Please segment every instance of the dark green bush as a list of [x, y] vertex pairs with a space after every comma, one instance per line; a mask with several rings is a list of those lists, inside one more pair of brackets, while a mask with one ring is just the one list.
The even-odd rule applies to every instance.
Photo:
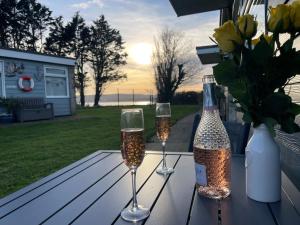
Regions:
[[172, 100], [172, 104], [179, 105], [200, 105], [198, 104], [202, 103], [203, 96], [202, 92], [199, 92], [190, 91], [186, 92], [179, 92], [175, 94]]
[[1, 108], [5, 108], [7, 112], [8, 113], [12, 113], [13, 109], [17, 106], [17, 103], [15, 99], [4, 98], [0, 97], [0, 106]]

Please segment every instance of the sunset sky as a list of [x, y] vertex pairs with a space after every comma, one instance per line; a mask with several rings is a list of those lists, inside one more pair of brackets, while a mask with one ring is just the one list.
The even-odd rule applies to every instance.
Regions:
[[[184, 33], [185, 37], [190, 42], [190, 48], [185, 50], [189, 52], [197, 59], [195, 47], [198, 46], [212, 44], [209, 38], [213, 33], [213, 29], [218, 26], [219, 18], [219, 13], [218, 11], [181, 17], [177, 17], [171, 5], [168, 0], [40, 0], [40, 2], [48, 6], [53, 12], [55, 16], [62, 15], [67, 21], [71, 18], [77, 10], [86, 21], [88, 25], [100, 15], [104, 14], [110, 25], [114, 28], [118, 29], [126, 42], [126, 51], [128, 54], [127, 64], [123, 69], [129, 77], [124, 81], [110, 84], [106, 89], [105, 93], [115, 93], [118, 87], [121, 92], [130, 92], [133, 88], [138, 92], [143, 93], [149, 90], [155, 91], [153, 70], [151, 63], [151, 57], [153, 45], [153, 37], [159, 33], [162, 28], [167, 27]], [[183, 88], [187, 90], [199, 90], [201, 86], [200, 80], [201, 72], [195, 79]], [[94, 94], [92, 84], [87, 90], [87, 94]], [[199, 68], [201, 67], [199, 60]]]

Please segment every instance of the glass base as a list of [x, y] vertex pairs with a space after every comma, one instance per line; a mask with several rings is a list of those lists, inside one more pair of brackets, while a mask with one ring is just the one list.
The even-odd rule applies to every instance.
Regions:
[[197, 190], [199, 195], [209, 198], [214, 199], [221, 200], [219, 199], [224, 199], [230, 195], [231, 191], [229, 188], [225, 187], [215, 187], [205, 186], [201, 186], [197, 184]]
[[121, 212], [121, 217], [125, 220], [131, 222], [136, 222], [142, 220], [146, 218], [150, 215], [150, 210], [147, 208], [142, 207], [144, 206], [138, 205], [138, 207], [132, 208], [131, 206], [125, 209]]
[[161, 167], [156, 170], [156, 171], [158, 174], [165, 175], [173, 173], [175, 170], [173, 168], [165, 167]]

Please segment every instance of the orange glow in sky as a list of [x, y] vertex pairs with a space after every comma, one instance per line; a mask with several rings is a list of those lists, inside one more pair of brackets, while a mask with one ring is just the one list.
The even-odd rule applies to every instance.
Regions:
[[[105, 87], [104, 94], [116, 93], [117, 89], [121, 93], [132, 93], [133, 89], [138, 93], [142, 93], [151, 91], [155, 93], [154, 71], [151, 61], [154, 44], [154, 36], [157, 36], [163, 28], [167, 27], [173, 30], [184, 33], [184, 36], [190, 45], [186, 50], [186, 53], [191, 54], [194, 60], [198, 60], [196, 53], [196, 46], [207, 45], [213, 44], [209, 38], [213, 33], [213, 29], [217, 27], [219, 22], [219, 11], [215, 11], [207, 13], [203, 13], [186, 16], [178, 17], [168, 0], [94, 0], [90, 1], [86, 0], [38, 0], [53, 11], [53, 16], [63, 16], [65, 23], [71, 20], [72, 16], [79, 11], [80, 15], [84, 18], [87, 25], [91, 25], [96, 18], [103, 14], [111, 27], [117, 29], [120, 33], [125, 43], [124, 47], [128, 55], [127, 64], [118, 69], [128, 74], [126, 80], [110, 83]], [[198, 91], [201, 87], [201, 73], [192, 83], [191, 81], [179, 90], [191, 90]], [[94, 85], [93, 74], [90, 68], [88, 70], [89, 78], [88, 86], [86, 89], [86, 95], [95, 95]], [[197, 66], [201, 67], [200, 62]]]

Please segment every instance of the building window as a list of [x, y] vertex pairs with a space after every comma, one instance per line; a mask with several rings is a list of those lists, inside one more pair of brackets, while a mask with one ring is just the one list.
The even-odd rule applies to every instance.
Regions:
[[57, 98], [68, 97], [69, 95], [67, 70], [63, 68], [47, 67], [45, 67], [45, 83], [46, 93], [46, 97], [51, 98]]
[[66, 70], [63, 69], [53, 68], [46, 67], [46, 73], [49, 74], [62, 75], [66, 75]]

